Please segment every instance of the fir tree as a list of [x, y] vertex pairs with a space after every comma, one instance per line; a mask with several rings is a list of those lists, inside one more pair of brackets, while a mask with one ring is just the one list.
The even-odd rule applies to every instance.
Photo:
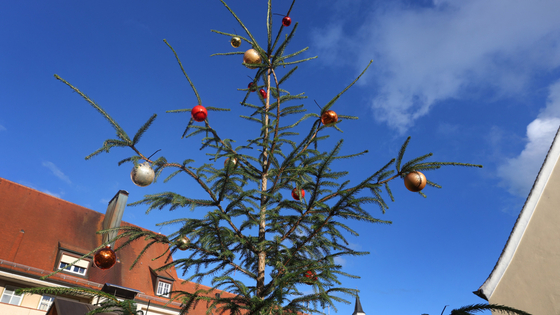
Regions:
[[[338, 115], [340, 119], [329, 122], [322, 121], [322, 117], [335, 108], [335, 103], [365, 72], [369, 66], [348, 86], [317, 111], [312, 103], [313, 111], [308, 113], [305, 105], [297, 102], [305, 99], [304, 93], [292, 94], [281, 87], [295, 72], [298, 64], [315, 58], [296, 59], [308, 48], [288, 53], [288, 45], [298, 29], [298, 22], [290, 28], [281, 25], [275, 33], [272, 22], [272, 2], [268, 0], [266, 42], [260, 42], [224, 1], [220, 0], [245, 32], [245, 36], [217, 31], [213, 32], [230, 37], [238, 37], [254, 49], [262, 61], [242, 64], [255, 70], [250, 87], [239, 89], [247, 92], [239, 104], [252, 112], [239, 116], [252, 123], [261, 132], [256, 138], [247, 140], [247, 144], [233, 147], [234, 141], [223, 136], [227, 129], [216, 128], [211, 125], [211, 117], [202, 123], [188, 122], [182, 138], [201, 137], [202, 147], [210, 157], [210, 163], [198, 163], [188, 158], [182, 162], [170, 162], [164, 157], [153, 160], [137, 148], [137, 144], [156, 118], [156, 113], [131, 138], [106, 111], [78, 89], [57, 75], [54, 76], [76, 92], [107, 119], [116, 132], [116, 139], [109, 139], [86, 159], [116, 147], [129, 147], [134, 154], [118, 163], [132, 162], [137, 167], [140, 161], [146, 161], [154, 168], [156, 181], [166, 168], [173, 170], [163, 182], [179, 174], [190, 176], [207, 194], [204, 198], [193, 197], [186, 192], [164, 192], [148, 196], [130, 205], [147, 207], [147, 211], [154, 209], [195, 209], [207, 212], [203, 219], [180, 218], [160, 224], [180, 227], [177, 231], [166, 236], [132, 227], [120, 228], [120, 234], [107, 243], [123, 238], [123, 244], [116, 251], [139, 239], [147, 240], [146, 249], [156, 243], [170, 244], [168, 252], [162, 254], [162, 271], [173, 266], [189, 275], [188, 280], [198, 281], [211, 276], [213, 287], [233, 293], [235, 297], [215, 296], [204, 290], [193, 292], [174, 292], [173, 299], [184, 303], [183, 313], [187, 313], [197, 300], [207, 300], [219, 312], [262, 314], [293, 312], [318, 312], [328, 304], [336, 310], [336, 302], [347, 302], [341, 295], [355, 295], [357, 290], [342, 287], [340, 276], [358, 278], [346, 272], [335, 261], [335, 257], [367, 255], [349, 247], [343, 233], [356, 234], [349, 220], [386, 224], [391, 223], [372, 216], [372, 208], [378, 207], [383, 214], [388, 208], [386, 197], [394, 201], [390, 188], [391, 182], [415, 171], [432, 171], [444, 166], [482, 167], [478, 165], [450, 162], [430, 162], [431, 153], [407, 161], [403, 160], [410, 136], [404, 143], [394, 158], [357, 184], [343, 179], [347, 172], [330, 168], [334, 161], [362, 157], [367, 151], [340, 156], [343, 139], [333, 144], [328, 141], [328, 131], [342, 127], [343, 121], [357, 117]], [[191, 79], [187, 74], [175, 50], [164, 40], [173, 53], [192, 89], [199, 105], [204, 105]], [[164, 258], [188, 246], [189, 257], [169, 261]], [[249, 95], [259, 89], [259, 104], [248, 103]], [[313, 293], [304, 295], [300, 290], [302, 284], [312, 285]], [[108, 307], [126, 308], [114, 299], [108, 298]], [[299, 126], [307, 126], [307, 133], [300, 136], [294, 129]], [[214, 55], [244, 55], [243, 50]], [[173, 113], [189, 113], [192, 108], [167, 111]], [[205, 107], [207, 111], [230, 111], [225, 108]], [[289, 116], [298, 117], [294, 123], [284, 123]], [[282, 194], [293, 192], [294, 198], [284, 198]], [[241, 281], [236, 273], [241, 274], [251, 281]], [[285, 16], [289, 16], [294, 4], [293, 0]], [[438, 184], [428, 181], [428, 185], [439, 188]], [[40, 292], [40, 288], [24, 292]]]

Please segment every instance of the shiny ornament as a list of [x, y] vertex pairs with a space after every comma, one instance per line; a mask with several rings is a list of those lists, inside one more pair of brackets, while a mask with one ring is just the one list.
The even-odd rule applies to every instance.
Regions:
[[[224, 162], [224, 167], [228, 167], [227, 166], [230, 161], [230, 158], [227, 158]], [[231, 161], [231, 164], [232, 162], [235, 167], [237, 163], [237, 159], [233, 158]]]
[[[248, 49], [244, 54], [243, 58], [243, 62], [249, 64], [260, 64], [262, 60], [260, 54], [254, 49]], [[251, 69], [255, 69], [257, 67], [254, 67], [246, 66]]]
[[145, 162], [136, 165], [133, 168], [130, 175], [132, 182], [136, 185], [141, 187], [145, 187], [149, 185], [153, 182], [155, 175], [154, 171], [151, 166], [149, 162]]
[[241, 43], [241, 38], [237, 36], [233, 37], [232, 37], [230, 42], [233, 47], [236, 48], [240, 47]]
[[200, 122], [204, 121], [207, 117], [207, 112], [206, 108], [201, 105], [196, 105], [191, 111], [191, 115], [194, 120], [198, 122]]
[[290, 26], [291, 22], [291, 18], [287, 16], [282, 19], [282, 24], [286, 27]]
[[330, 110], [328, 110], [321, 114], [321, 122], [325, 125], [337, 122], [338, 120], [338, 116], [335, 111]]
[[248, 89], [252, 92], [255, 92], [256, 90], [256, 84], [254, 82], [250, 82], [248, 85]]
[[183, 251], [188, 249], [190, 245], [190, 239], [186, 236], [181, 236], [176, 242], [178, 250], [179, 249]]
[[308, 270], [308, 271], [304, 273], [304, 277], [308, 279], [304, 279], [304, 282], [308, 284], [313, 284], [311, 283], [318, 280], [318, 279], [315, 272], [310, 270]]
[[426, 185], [427, 181], [425, 176], [422, 172], [414, 171], [407, 174], [404, 179], [404, 183], [407, 189], [413, 192], [418, 192], [422, 190]]
[[[297, 193], [297, 188], [294, 188], [291, 193], [292, 197], [296, 200], [300, 200], [300, 198]], [[300, 192], [301, 193], [301, 197], [302, 199], [305, 195], [305, 192], [302, 188]]]
[[95, 266], [96, 266], [101, 269], [104, 270], [108, 269], [114, 266], [117, 260], [117, 258], [116, 253], [112, 250], [110, 245], [105, 246], [107, 247], [101, 249], [97, 252], [95, 253], [93, 261], [94, 261]]
[[266, 99], [267, 98], [267, 94], [266, 90], [262, 89], [260, 89], [259, 91], [260, 95], [264, 98], [262, 99]]

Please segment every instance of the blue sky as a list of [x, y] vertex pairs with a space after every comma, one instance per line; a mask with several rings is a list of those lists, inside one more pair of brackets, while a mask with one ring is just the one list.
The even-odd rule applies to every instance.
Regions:
[[[432, 152], [435, 160], [484, 164], [484, 169], [448, 168], [425, 174], [428, 178], [442, 185], [443, 189], [426, 188], [427, 199], [407, 191], [399, 180], [391, 184], [396, 200], [385, 215], [372, 206], [371, 211], [378, 218], [394, 221], [392, 225], [371, 225], [352, 223], [361, 236], [349, 239], [354, 248], [371, 252], [369, 256], [340, 260], [348, 272], [360, 275], [361, 279], [342, 279], [345, 287], [358, 288], [366, 314], [440, 314], [445, 304], [452, 308], [484, 301], [472, 294], [486, 279], [497, 260], [560, 123], [560, 18], [560, 2], [554, 0], [378, 1], [351, 0], [298, 1], [291, 14], [293, 22], [299, 22], [298, 31], [288, 50], [292, 52], [310, 46], [305, 55], [320, 57], [303, 65], [284, 87], [294, 94], [304, 92], [310, 98], [303, 101], [308, 111], [319, 111], [313, 100], [323, 105], [354, 79], [370, 60], [374, 63], [362, 80], [342, 97], [333, 108], [337, 113], [359, 116], [359, 121], [341, 124], [344, 134], [331, 130], [332, 142], [344, 136], [344, 154], [369, 149], [368, 155], [335, 165], [341, 170], [348, 170], [353, 183], [390, 161], [408, 135], [413, 136], [405, 159]], [[131, 136], [155, 112], [159, 116], [138, 146], [147, 156], [157, 150], [171, 162], [192, 158], [203, 164], [207, 158], [199, 151], [200, 138], [180, 139], [189, 115], [165, 114], [166, 110], [195, 107], [196, 99], [163, 38], [175, 48], [201, 96], [204, 106], [231, 107], [231, 113], [211, 113], [210, 122], [215, 129], [240, 143], [259, 132], [237, 116], [248, 111], [238, 105], [245, 93], [236, 90], [245, 87], [254, 71], [241, 66], [241, 56], [209, 57], [212, 53], [233, 51], [228, 38], [209, 31], [213, 29], [228, 32], [243, 31], [218, 0], [214, 1], [168, 1], [156, 4], [144, 2], [8, 1], [0, 5], [0, 176], [74, 203], [102, 212], [113, 195], [122, 188], [130, 193], [129, 202], [147, 194], [173, 190], [193, 197], [202, 192], [188, 177], [178, 177], [165, 184], [161, 181], [143, 189], [132, 185], [129, 176], [131, 165], [117, 166], [117, 162], [132, 153], [120, 148], [87, 161], [83, 158], [100, 147], [103, 141], [114, 136], [114, 131], [106, 121], [78, 95], [52, 76], [56, 73], [83, 91], [110, 113]], [[186, 210], [145, 212], [143, 207], [127, 207], [124, 220], [166, 234], [171, 227], [155, 227], [155, 223], [178, 217], [201, 216], [203, 212]], [[261, 43], [266, 37], [264, 2], [228, 1], [230, 5]], [[288, 10], [289, 1], [274, 1], [273, 12], [281, 14]], [[352, 314], [353, 303], [337, 305], [339, 314]], [[281, 16], [275, 16], [275, 28], [280, 26]], [[245, 42], [238, 50], [250, 49]]]

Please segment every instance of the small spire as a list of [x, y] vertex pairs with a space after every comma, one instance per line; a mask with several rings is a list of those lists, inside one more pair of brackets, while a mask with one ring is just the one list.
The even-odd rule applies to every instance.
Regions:
[[362, 308], [359, 297], [357, 294], [356, 298], [355, 307], [354, 313], [351, 315], [365, 315], [365, 313]]

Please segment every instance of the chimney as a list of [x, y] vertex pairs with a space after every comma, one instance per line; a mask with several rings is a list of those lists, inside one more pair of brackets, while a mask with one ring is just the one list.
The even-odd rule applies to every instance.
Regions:
[[[108, 205], [102, 227], [102, 229], [107, 229], [111, 228], [120, 227], [124, 211], [128, 197], [128, 192], [124, 190], [120, 190], [111, 200]], [[103, 234], [103, 244], [109, 240], [117, 236], [118, 231], [112, 231], [109, 233]], [[114, 248], [114, 241], [110, 245]]]

